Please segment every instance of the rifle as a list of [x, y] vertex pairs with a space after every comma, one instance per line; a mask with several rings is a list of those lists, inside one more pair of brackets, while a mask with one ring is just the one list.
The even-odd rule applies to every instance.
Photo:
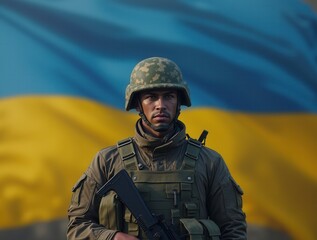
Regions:
[[97, 191], [97, 194], [101, 196], [101, 197], [105, 196], [107, 192], [111, 190], [115, 191], [120, 199], [131, 212], [136, 219], [138, 224], [146, 234], [149, 240], [180, 240], [181, 238], [171, 229], [167, 225], [163, 220], [164, 220], [162, 216], [158, 216], [151, 214], [145, 203], [129, 175], [126, 170], [122, 169]]

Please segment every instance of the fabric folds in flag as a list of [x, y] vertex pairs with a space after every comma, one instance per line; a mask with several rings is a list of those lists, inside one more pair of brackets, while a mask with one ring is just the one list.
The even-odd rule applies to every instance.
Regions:
[[234, 4], [230, 0], [214, 1], [147, 1], [143, 0], [77, 1], [2, 0], [0, 6], [0, 176], [0, 238], [49, 239], [58, 227], [61, 235], [51, 239], [64, 239], [67, 212], [72, 186], [89, 164], [95, 152], [133, 134], [135, 122], [138, 118], [136, 112], [124, 112], [124, 93], [131, 71], [136, 63], [147, 57], [158, 56], [170, 58], [178, 64], [189, 86], [193, 107], [183, 109], [180, 118], [186, 124], [189, 135], [197, 139], [203, 129], [208, 130], [207, 146], [221, 153], [235, 178], [244, 190], [244, 205], [251, 237], [257, 240], [269, 235], [295, 239], [316, 239], [317, 235], [315, 214], [317, 210], [316, 144], [317, 128], [317, 15], [307, 4], [298, 0], [242, 0]]

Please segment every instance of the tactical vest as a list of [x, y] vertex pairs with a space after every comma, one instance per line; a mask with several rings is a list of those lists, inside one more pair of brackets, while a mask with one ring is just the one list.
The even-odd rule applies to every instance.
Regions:
[[[219, 229], [215, 223], [206, 219], [201, 221], [200, 210], [200, 198], [195, 179], [195, 167], [202, 145], [200, 141], [189, 138], [186, 150], [183, 159], [182, 165], [179, 170], [171, 171], [155, 171], [143, 170], [141, 165], [139, 164], [133, 144], [132, 139], [128, 138], [118, 142], [117, 147], [125, 168], [134, 182], [147, 206], [151, 212], [157, 215], [163, 215], [165, 220], [168, 225], [173, 227], [178, 234], [184, 234], [189, 236], [188, 239], [196, 240], [197, 239], [219, 239], [220, 233]], [[113, 191], [109, 196], [102, 199], [99, 213], [100, 219], [100, 223], [105, 225], [108, 229], [116, 229], [138, 237], [141, 239], [147, 239], [144, 233], [138, 226], [136, 220], [129, 210], [123, 206]]]

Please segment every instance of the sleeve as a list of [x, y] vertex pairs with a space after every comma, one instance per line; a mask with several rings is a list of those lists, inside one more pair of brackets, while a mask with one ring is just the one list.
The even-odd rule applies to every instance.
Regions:
[[247, 239], [247, 231], [246, 216], [242, 209], [242, 199], [243, 191], [233, 178], [230, 173], [224, 161], [220, 155], [219, 155], [212, 168], [212, 174], [210, 175], [209, 186], [208, 200], [207, 201], [209, 216], [219, 226], [221, 233], [221, 240], [229, 239], [233, 239], [238, 240]]
[[99, 161], [101, 157], [98, 153], [92, 164], [85, 174], [84, 173], [73, 187], [72, 192], [71, 202], [69, 206], [68, 213], [68, 217], [69, 221], [67, 229], [67, 239], [71, 240], [72, 239], [112, 239], [117, 231], [113, 230], [106, 229], [104, 226], [99, 224], [99, 220], [98, 213], [99, 209], [100, 199], [96, 194], [97, 191], [101, 185], [97, 183], [97, 182], [91, 173], [91, 167]]

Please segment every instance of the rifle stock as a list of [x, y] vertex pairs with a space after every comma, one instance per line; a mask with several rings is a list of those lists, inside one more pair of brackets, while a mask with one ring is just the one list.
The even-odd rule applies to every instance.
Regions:
[[131, 212], [136, 219], [139, 225], [143, 230], [147, 236], [149, 240], [180, 240], [180, 237], [177, 236], [174, 231], [167, 226], [159, 217], [152, 214], [147, 207], [140, 194], [126, 170], [122, 169], [96, 192], [101, 196], [105, 196], [110, 190], [115, 191], [118, 196], [123, 203]]

